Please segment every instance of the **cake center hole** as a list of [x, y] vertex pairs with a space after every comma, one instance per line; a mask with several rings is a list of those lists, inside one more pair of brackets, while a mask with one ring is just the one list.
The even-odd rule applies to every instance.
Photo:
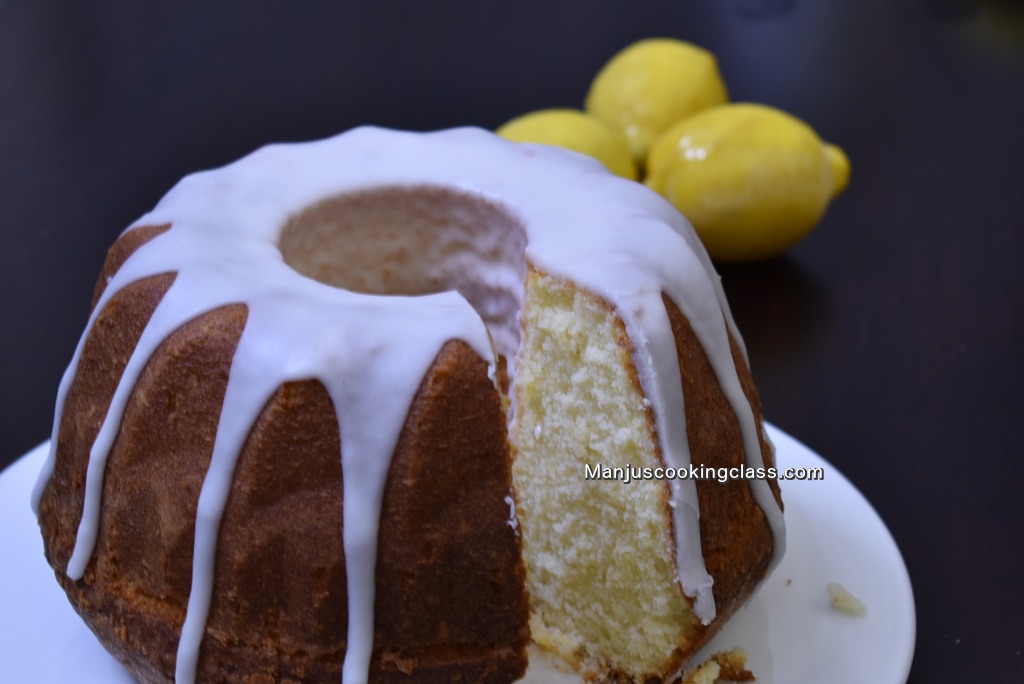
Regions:
[[521, 304], [525, 261], [525, 233], [519, 221], [500, 205], [479, 196], [436, 186], [393, 186], [337, 195], [310, 206], [290, 218], [283, 230], [278, 245], [287, 264], [297, 272], [322, 283], [352, 291], [380, 295], [420, 295], [456, 290], [471, 304], [489, 328], [501, 355], [511, 359], [518, 344], [517, 313]]

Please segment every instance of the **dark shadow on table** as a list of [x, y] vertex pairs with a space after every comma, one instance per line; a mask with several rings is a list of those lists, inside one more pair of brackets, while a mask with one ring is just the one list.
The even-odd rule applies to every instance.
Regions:
[[824, 287], [791, 257], [783, 256], [768, 261], [743, 264], [717, 264], [734, 318], [746, 344], [752, 369], [758, 372], [783, 375], [820, 339], [829, 310], [829, 301]]

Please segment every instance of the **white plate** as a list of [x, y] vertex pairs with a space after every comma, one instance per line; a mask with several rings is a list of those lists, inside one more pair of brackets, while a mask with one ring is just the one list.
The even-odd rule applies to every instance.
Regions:
[[[825, 479], [818, 481], [789, 481], [783, 483], [788, 546], [784, 560], [753, 599], [721, 631], [702, 654], [741, 646], [749, 655], [748, 666], [762, 683], [903, 684], [908, 676], [914, 649], [916, 620], [912, 592], [906, 567], [891, 535], [873, 508], [839, 471], [803, 445], [771, 425], [768, 433], [776, 447], [779, 467], [825, 468]], [[130, 684], [133, 680], [96, 641], [71, 608], [44, 559], [38, 527], [30, 509], [29, 497], [48, 445], [40, 445], [0, 474], [0, 647], [0, 657], [6, 681], [46, 684]], [[838, 581], [867, 605], [867, 614], [859, 618], [832, 609], [825, 586]], [[572, 683], [579, 679], [535, 668], [527, 677], [532, 684]]]

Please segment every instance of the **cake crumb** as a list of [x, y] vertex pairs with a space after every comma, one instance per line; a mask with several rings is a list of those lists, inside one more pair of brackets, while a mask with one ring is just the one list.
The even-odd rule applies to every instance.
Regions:
[[685, 684], [715, 684], [720, 672], [720, 667], [714, 659], [710, 659], [701, 665], [685, 680]]
[[866, 614], [866, 607], [864, 603], [840, 584], [836, 582], [832, 582], [827, 585], [827, 590], [833, 607], [842, 612], [851, 615], [858, 616], [862, 616]]
[[746, 668], [747, 653], [741, 648], [737, 647], [729, 651], [716, 653], [712, 655], [709, 659], [681, 678], [680, 684], [714, 684], [718, 682], [742, 682], [755, 681], [756, 677]]

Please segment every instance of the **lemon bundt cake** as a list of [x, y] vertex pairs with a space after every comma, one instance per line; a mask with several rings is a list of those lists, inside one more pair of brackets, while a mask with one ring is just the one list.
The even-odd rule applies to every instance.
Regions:
[[[620, 681], [669, 680], [756, 587], [783, 550], [781, 502], [775, 481], [659, 478], [660, 468], [768, 466], [774, 464], [742, 346], [710, 262], [683, 218], [650, 190], [607, 173], [597, 162], [551, 148], [510, 143], [475, 128], [420, 134], [361, 128], [321, 142], [268, 146], [227, 167], [186, 177], [112, 246], [97, 287], [90, 319], [59, 390], [51, 450], [34, 495], [48, 559], [74, 607], [107, 648], [142, 682], [243, 681], [514, 681], [523, 675], [529, 638], [589, 676]], [[617, 468], [649, 475], [629, 482], [596, 478]]]

